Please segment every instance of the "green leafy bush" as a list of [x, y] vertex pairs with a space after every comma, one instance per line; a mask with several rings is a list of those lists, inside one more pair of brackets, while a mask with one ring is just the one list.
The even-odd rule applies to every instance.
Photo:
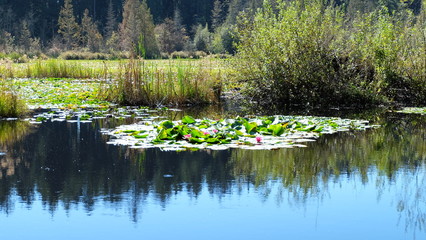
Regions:
[[244, 83], [243, 93], [259, 103], [269, 106], [296, 105], [308, 106], [351, 105], [367, 105], [408, 100], [425, 103], [425, 43], [425, 24], [421, 17], [389, 15], [387, 9], [382, 9], [364, 15], [360, 14], [351, 21], [347, 21], [344, 11], [337, 7], [324, 5], [321, 1], [286, 1], [278, 0], [274, 7], [267, 0], [253, 18], [241, 17], [237, 30], [239, 39], [237, 59], [234, 63], [238, 80]]

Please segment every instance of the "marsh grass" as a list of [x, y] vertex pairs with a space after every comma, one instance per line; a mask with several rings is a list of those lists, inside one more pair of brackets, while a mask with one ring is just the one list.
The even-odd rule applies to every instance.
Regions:
[[222, 89], [222, 82], [227, 71], [224, 60], [211, 59], [201, 60], [152, 60], [134, 59], [120, 61], [70, 60], [51, 59], [47, 60], [35, 60], [28, 63], [18, 64], [10, 62], [0, 65], [0, 76], [5, 79], [22, 78], [42, 79], [47, 78], [97, 79], [100, 83], [98, 98], [120, 104], [131, 105], [191, 105], [218, 102]]
[[108, 100], [121, 104], [132, 105], [180, 105], [191, 104], [189, 105], [217, 102], [219, 99], [222, 86], [221, 82], [223, 79], [223, 70], [217, 66], [215, 62], [207, 61], [176, 61], [162, 62], [163, 64], [153, 61], [140, 60], [131, 60], [119, 64], [115, 80], [109, 85], [104, 87], [103, 94]]
[[4, 80], [0, 78], [0, 118], [3, 117], [17, 117], [22, 115], [26, 113], [27, 109], [25, 102], [19, 97], [18, 92], [14, 90], [12, 85]]
[[88, 78], [101, 78], [105, 76], [107, 71], [105, 67], [101, 65], [94, 67], [84, 63], [84, 62], [75, 61], [53, 60], [49, 60], [47, 61], [38, 61], [33, 64], [29, 64], [25, 69], [25, 77], [42, 78], [48, 78], [52, 77], [59, 78], [75, 78], [79, 79]]

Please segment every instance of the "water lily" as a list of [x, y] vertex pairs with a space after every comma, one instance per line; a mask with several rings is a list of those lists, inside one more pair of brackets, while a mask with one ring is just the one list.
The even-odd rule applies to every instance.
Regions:
[[211, 133], [207, 132], [203, 132], [204, 135], [209, 135]]
[[211, 130], [214, 132], [212, 133], [217, 133], [219, 131], [216, 129]]
[[183, 136], [185, 139], [190, 139], [192, 137], [191, 134], [188, 134]]
[[262, 137], [260, 136], [256, 136], [256, 138], [255, 138], [258, 144], [259, 143], [262, 141]]

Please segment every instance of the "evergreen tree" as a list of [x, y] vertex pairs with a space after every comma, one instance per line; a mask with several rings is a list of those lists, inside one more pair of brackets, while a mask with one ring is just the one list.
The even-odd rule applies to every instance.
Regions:
[[112, 36], [113, 32], [115, 32], [117, 28], [117, 21], [113, 5], [112, 0], [110, 0], [108, 4], [107, 17], [107, 19], [104, 31], [104, 35], [106, 39], [108, 39]]
[[188, 42], [189, 37], [186, 34], [186, 29], [181, 24], [177, 24], [171, 19], [167, 18], [164, 22], [156, 27], [155, 30], [158, 42], [161, 52], [167, 53], [171, 53], [174, 51], [183, 51]]
[[32, 40], [30, 31], [28, 27], [28, 24], [26, 20], [22, 20], [20, 25], [20, 29], [19, 33], [18, 42], [19, 46], [22, 50], [27, 51], [30, 49]]
[[144, 47], [146, 52], [145, 53], [147, 58], [153, 58], [158, 57], [160, 53], [159, 50], [157, 42], [154, 31], [155, 26], [153, 20], [153, 16], [152, 16], [149, 8], [148, 7], [146, 0], [143, 0], [139, 8], [139, 14], [141, 33], [143, 37], [143, 42], [141, 43]]
[[212, 18], [211, 16], [212, 25], [212, 29], [215, 30], [222, 24], [223, 20], [223, 5], [220, 0], [215, 0], [214, 5], [212, 12]]
[[207, 23], [203, 29], [202, 25], [198, 25], [194, 38], [194, 45], [196, 50], [207, 52], [210, 47], [211, 41], [211, 34], [208, 29], [208, 26]]
[[159, 51], [157, 43], [154, 32], [154, 27], [153, 18], [147, 5], [146, 0], [141, 1], [137, 0], [126, 0], [124, 5], [123, 12], [123, 20], [120, 25], [121, 45], [122, 49], [130, 52], [142, 57], [153, 58], [159, 55]]
[[138, 0], [125, 0], [123, 8], [123, 19], [120, 25], [121, 47], [122, 50], [133, 52], [134, 49], [138, 41], [140, 33], [139, 26], [140, 25], [138, 21], [137, 13], [137, 9], [139, 9], [140, 3]]
[[100, 50], [100, 44], [102, 41], [102, 37], [98, 30], [97, 26], [89, 15], [89, 10], [85, 9], [82, 20], [81, 27], [82, 40], [83, 46], [90, 49], [91, 51], [96, 52]]
[[80, 33], [79, 26], [76, 21], [73, 11], [73, 9], [72, 0], [65, 0], [63, 6], [60, 11], [58, 22], [58, 32], [61, 36], [64, 44], [67, 49], [78, 46], [80, 38]]

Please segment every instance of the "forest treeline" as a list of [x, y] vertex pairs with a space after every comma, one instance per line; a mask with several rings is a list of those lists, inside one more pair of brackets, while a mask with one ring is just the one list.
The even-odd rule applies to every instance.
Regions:
[[[118, 56], [124, 52], [148, 58], [171, 57], [188, 57], [192, 52], [197, 57], [210, 53], [217, 54], [227, 53], [233, 54], [235, 50], [234, 42], [238, 40], [234, 33], [238, 16], [242, 14], [253, 16], [257, 9], [263, 7], [263, 0], [58, 0], [0, 0], [0, 51], [4, 54], [16, 53], [21, 55], [36, 56], [42, 53], [52, 57], [56, 57], [68, 50], [102, 53]], [[406, 1], [394, 0], [336, 0], [332, 2], [328, 0], [324, 0], [324, 4], [330, 4], [342, 7], [350, 17], [358, 12], [365, 13], [384, 7], [391, 13], [410, 10], [416, 14], [420, 12], [421, 6], [421, 0], [410, 0]], [[69, 53], [65, 58], [79, 58]]]

